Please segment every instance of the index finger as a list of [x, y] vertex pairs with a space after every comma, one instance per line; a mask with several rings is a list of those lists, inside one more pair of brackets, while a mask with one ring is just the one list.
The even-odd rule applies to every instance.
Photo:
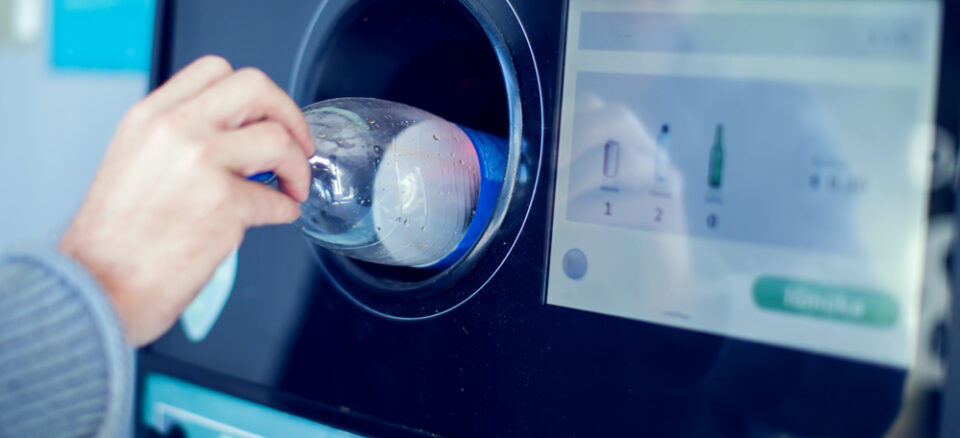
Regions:
[[248, 125], [236, 130], [229, 131], [217, 136], [212, 147], [216, 148], [214, 155], [228, 169], [244, 177], [266, 171], [273, 171], [280, 180], [280, 190], [301, 203], [308, 198], [311, 178], [309, 162], [302, 157], [302, 152], [290, 135], [280, 124], [270, 121], [265, 121]]
[[197, 59], [179, 71], [163, 84], [143, 99], [143, 103], [154, 113], [159, 113], [175, 106], [187, 100], [204, 89], [229, 76], [234, 71], [229, 62], [218, 56], [208, 55]]
[[201, 123], [210, 123], [211, 129], [221, 129], [232, 130], [254, 122], [271, 121], [281, 124], [297, 142], [306, 157], [314, 154], [314, 145], [307, 123], [302, 112], [295, 102], [262, 71], [250, 68], [244, 68], [211, 86], [183, 105], [184, 114], [188, 115]]

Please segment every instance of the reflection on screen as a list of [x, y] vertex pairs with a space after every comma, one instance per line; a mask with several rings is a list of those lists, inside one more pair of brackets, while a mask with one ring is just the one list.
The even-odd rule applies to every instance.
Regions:
[[548, 303], [885, 364], [907, 367], [914, 357], [933, 134], [934, 95], [938, 56], [940, 3], [932, 1], [898, 2], [696, 2], [625, 2], [573, 0], [569, 11]]

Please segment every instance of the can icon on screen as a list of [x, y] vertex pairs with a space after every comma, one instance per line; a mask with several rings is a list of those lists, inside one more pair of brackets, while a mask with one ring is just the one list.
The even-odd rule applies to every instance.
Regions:
[[620, 143], [614, 140], [609, 140], [604, 145], [602, 175], [602, 180], [601, 189], [606, 191], [615, 192], [619, 191], [617, 180], [617, 176], [619, 171], [620, 151]]

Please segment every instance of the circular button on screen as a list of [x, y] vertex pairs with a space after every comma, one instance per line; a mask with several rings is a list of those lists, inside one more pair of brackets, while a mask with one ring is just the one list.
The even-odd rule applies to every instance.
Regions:
[[569, 278], [577, 280], [583, 277], [587, 270], [587, 260], [585, 255], [580, 249], [570, 249], [564, 256], [562, 265], [564, 271]]

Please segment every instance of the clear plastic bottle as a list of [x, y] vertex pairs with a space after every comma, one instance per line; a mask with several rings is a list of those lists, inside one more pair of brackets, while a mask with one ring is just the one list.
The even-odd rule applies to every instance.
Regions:
[[301, 205], [301, 217], [293, 223], [319, 245], [353, 258], [388, 265], [441, 268], [451, 265], [471, 247], [484, 229], [499, 195], [505, 164], [506, 140], [456, 125], [424, 111], [404, 104], [369, 98], [339, 98], [315, 103], [303, 109], [316, 145], [316, 154], [309, 159], [313, 176], [309, 199]]

